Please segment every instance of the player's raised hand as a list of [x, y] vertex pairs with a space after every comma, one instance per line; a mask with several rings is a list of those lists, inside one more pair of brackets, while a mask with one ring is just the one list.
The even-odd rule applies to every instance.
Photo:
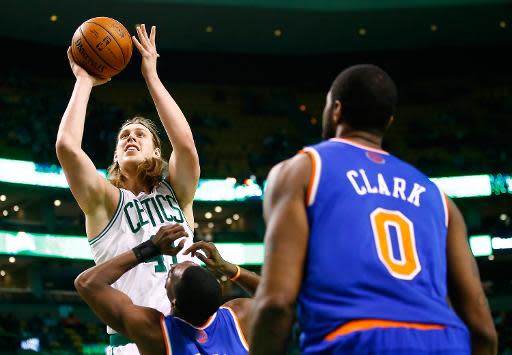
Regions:
[[206, 267], [214, 273], [231, 277], [236, 274], [237, 270], [236, 266], [224, 260], [213, 243], [201, 241], [193, 244], [187, 249], [184, 252], [184, 254], [190, 254], [196, 257], [205, 263]]
[[101, 85], [111, 80], [110, 78], [106, 79], [102, 79], [95, 77], [91, 75], [74, 61], [71, 51], [71, 47], [68, 47], [67, 54], [67, 55], [71, 69], [73, 73], [77, 79], [81, 78], [87, 80], [91, 82], [92, 86], [96, 86]]
[[188, 235], [182, 225], [176, 224], [169, 224], [161, 227], [156, 234], [152, 241], [155, 244], [162, 254], [173, 256], [177, 255], [183, 248], [185, 243], [185, 239], [181, 240], [177, 246], [175, 242], [181, 238], [186, 238]]
[[134, 44], [141, 54], [142, 58], [142, 62], [141, 67], [142, 75], [146, 78], [150, 75], [157, 75], [157, 58], [160, 56], [157, 52], [155, 38], [156, 40], [156, 26], [152, 26], [150, 34], [148, 35], [146, 29], [145, 24], [140, 24], [142, 25], [136, 27], [138, 39], [133, 35], [132, 38]]

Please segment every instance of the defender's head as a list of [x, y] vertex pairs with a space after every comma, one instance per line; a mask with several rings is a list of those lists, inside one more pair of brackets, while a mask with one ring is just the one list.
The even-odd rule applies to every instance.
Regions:
[[327, 139], [335, 137], [345, 130], [353, 130], [369, 132], [381, 137], [393, 119], [397, 98], [397, 90], [394, 83], [387, 73], [375, 65], [364, 64], [352, 66], [342, 71], [335, 79], [327, 95], [323, 116], [323, 138]]
[[122, 187], [123, 179], [125, 179], [128, 172], [136, 172], [136, 176], [144, 182], [150, 189], [161, 180], [165, 164], [161, 157], [161, 142], [158, 135], [157, 127], [151, 120], [141, 117], [134, 117], [124, 122], [119, 131], [117, 138], [117, 143], [112, 165], [108, 169], [109, 180], [117, 187]]
[[190, 261], [184, 262], [172, 265], [167, 278], [166, 285], [167, 294], [172, 306], [172, 314], [179, 317], [193, 325], [199, 326], [205, 323], [211, 315], [215, 313], [222, 304], [222, 292], [220, 284], [211, 272]]

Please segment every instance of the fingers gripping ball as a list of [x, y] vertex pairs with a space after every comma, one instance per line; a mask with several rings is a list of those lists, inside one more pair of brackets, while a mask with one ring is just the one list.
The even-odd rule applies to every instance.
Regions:
[[112, 77], [122, 71], [130, 61], [132, 53], [132, 43], [131, 36], [127, 29], [119, 22], [111, 18], [105, 17], [96, 17], [86, 21], [80, 25], [73, 35], [71, 46], [71, 51], [74, 61], [92, 75], [104, 79]]

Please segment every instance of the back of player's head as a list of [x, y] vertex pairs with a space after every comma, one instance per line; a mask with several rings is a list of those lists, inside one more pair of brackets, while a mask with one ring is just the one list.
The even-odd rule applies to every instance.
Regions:
[[383, 134], [389, 122], [390, 117], [394, 115], [397, 98], [397, 90], [394, 82], [386, 72], [377, 66], [368, 64], [361, 64], [352, 66], [342, 71], [335, 79], [330, 89], [331, 99], [333, 103], [337, 100], [341, 102], [342, 120], [353, 129], [372, 132], [381, 135]]
[[179, 315], [185, 320], [193, 324], [198, 324], [207, 320], [212, 314], [216, 312], [222, 303], [222, 292], [221, 287], [215, 276], [209, 271], [199, 266], [189, 266], [183, 273], [179, 282], [174, 285], [175, 305], [179, 311]]

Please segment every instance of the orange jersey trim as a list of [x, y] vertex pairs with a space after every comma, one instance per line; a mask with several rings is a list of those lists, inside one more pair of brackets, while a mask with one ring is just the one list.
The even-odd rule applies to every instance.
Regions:
[[330, 141], [337, 141], [345, 143], [362, 149], [367, 150], [368, 150], [384, 154], [389, 155], [389, 153], [381, 149], [370, 147], [360, 143], [357, 143], [351, 140], [342, 138], [331, 138]]
[[164, 344], [165, 342], [166, 355], [172, 355], [171, 345], [169, 336], [165, 322], [165, 316], [163, 315], [161, 315], [160, 320], [160, 326], [163, 334]]
[[236, 329], [237, 329], [240, 341], [247, 351], [249, 351], [249, 347], [248, 342], [242, 330], [240, 322], [237, 315], [236, 314], [230, 307], [226, 306], [222, 306], [219, 308], [227, 309], [230, 313], [235, 323]]
[[302, 154], [306, 154], [310, 159], [312, 164], [311, 173], [306, 194], [306, 205], [311, 206], [314, 202], [316, 195], [317, 190], [320, 177], [321, 164], [320, 159], [317, 152], [311, 148], [304, 148], [297, 153]]
[[344, 324], [327, 335], [323, 340], [331, 341], [340, 336], [346, 335], [353, 332], [360, 331], [368, 330], [378, 328], [409, 328], [423, 330], [438, 330], [446, 328], [444, 325], [407, 322], [394, 321], [375, 319], [362, 319], [360, 320], [354, 320]]

